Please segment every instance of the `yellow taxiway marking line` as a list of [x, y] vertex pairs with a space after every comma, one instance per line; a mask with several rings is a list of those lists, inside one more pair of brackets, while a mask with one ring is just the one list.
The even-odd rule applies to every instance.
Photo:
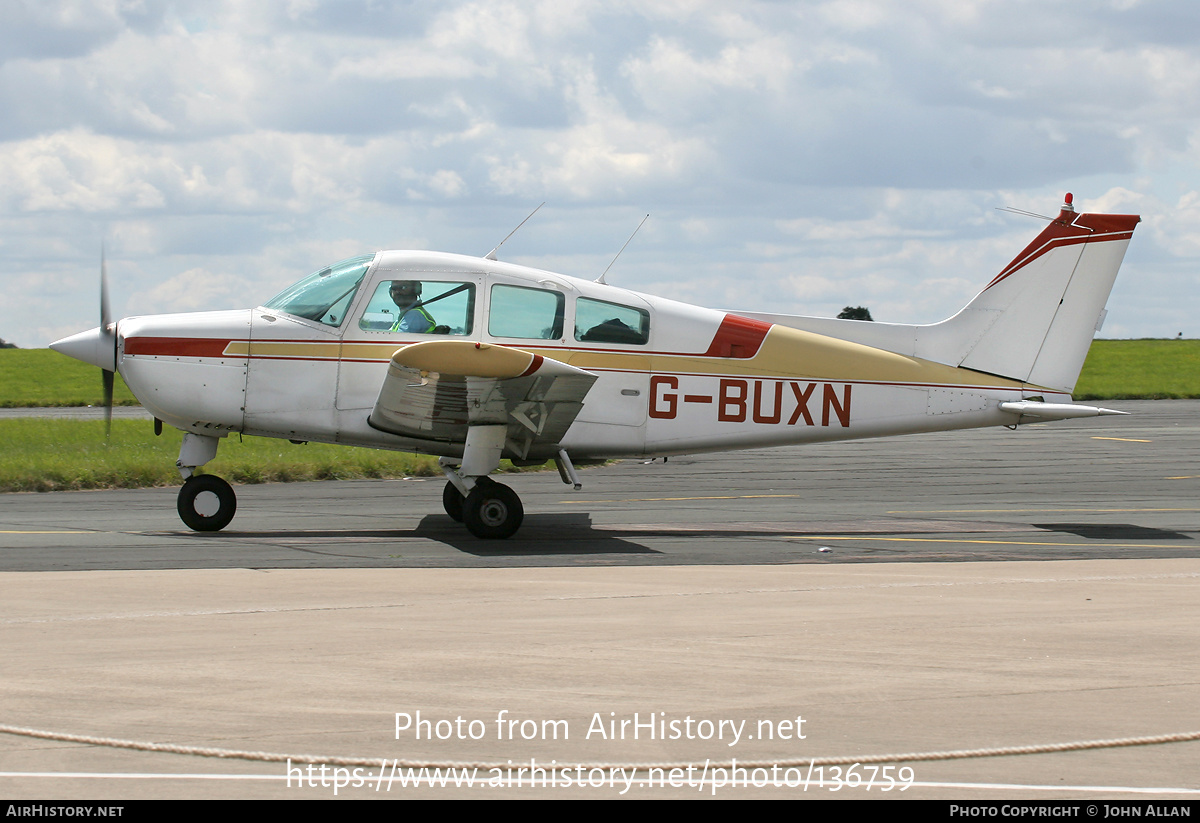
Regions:
[[1177, 476], [1163, 478], [1170, 480], [1197, 479], [1200, 479], [1200, 475], [1193, 476]]
[[1124, 442], [1133, 442], [1146, 443], [1153, 442], [1152, 440], [1144, 439], [1136, 439], [1112, 437], [1094, 436], [1090, 439], [1119, 441]]
[[970, 544], [1049, 546], [1077, 548], [1102, 546], [1108, 548], [1187, 548], [1187, 545], [1175, 544], [1127, 544], [1105, 543], [1074, 543], [1052, 542], [986, 540], [969, 540], [938, 538], [914, 538], [851, 536], [828, 536], [792, 535], [787, 539], [824, 542], [862, 540], [860, 541], [894, 542], [945, 543]]
[[1191, 512], [1200, 511], [1198, 508], [1066, 508], [1064, 509], [996, 509], [974, 510], [890, 510], [885, 514], [986, 514], [1009, 513], [1031, 513], [1035, 514], [1056, 513], [1140, 513], [1163, 512]]
[[765, 494], [763, 495], [737, 495], [715, 496], [680, 497], [636, 498], [613, 500], [582, 500], [574, 499], [557, 501], [561, 504], [591, 504], [614, 503], [652, 502], [719, 500], [753, 499], [768, 498], [799, 498], [803, 495], [791, 494]]
[[[885, 514], [984, 514], [1007, 513], [1067, 513], [1071, 512], [1094, 513], [1138, 513], [1161, 512], [1200, 512], [1200, 508], [1069, 508], [1067, 509], [995, 509], [973, 510], [888, 510]], [[647, 502], [675, 502], [715, 500], [802, 498], [800, 494], [761, 494], [759, 495], [736, 495], [714, 496], [636, 498], [597, 500], [582, 500], [575, 498], [557, 501], [561, 505], [620, 503]], [[1193, 479], [1189, 477], [1164, 478], [1166, 479]]]

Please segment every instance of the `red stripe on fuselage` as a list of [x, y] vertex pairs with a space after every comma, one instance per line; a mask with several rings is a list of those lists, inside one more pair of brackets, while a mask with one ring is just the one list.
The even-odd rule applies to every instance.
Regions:
[[[749, 359], [756, 355], [772, 324], [727, 313], [706, 352], [698, 352], [603, 348], [562, 347], [564, 353], [579, 352]], [[203, 357], [213, 358], [246, 357], [246, 354], [225, 354], [228, 347], [232, 342], [251, 343], [247, 340], [236, 341], [228, 338], [186, 338], [139, 336], [124, 338], [124, 354], [134, 356]], [[343, 358], [307, 357], [302, 355], [252, 354], [249, 359], [262, 360], [310, 360], [319, 361], [338, 359], [348, 362], [387, 362], [390, 358], [347, 357]], [[298, 339], [259, 341], [265, 344], [294, 343], [302, 344], [317, 343], [328, 345], [330, 341], [313, 341]], [[525, 374], [531, 373], [541, 366], [541, 356], [537, 355]], [[396, 346], [406, 345], [409, 341], [397, 341]]]
[[772, 324], [732, 314], [726, 314], [708, 349], [702, 356], [732, 358], [751, 358], [756, 355]]
[[222, 357], [231, 340], [227, 338], [222, 339], [204, 338], [144, 337], [127, 337], [124, 341], [124, 354], [130, 355], [197, 357]]

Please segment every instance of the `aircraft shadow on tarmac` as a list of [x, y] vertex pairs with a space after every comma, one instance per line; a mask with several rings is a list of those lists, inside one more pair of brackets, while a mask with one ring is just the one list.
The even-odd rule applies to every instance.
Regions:
[[1192, 536], [1178, 531], [1141, 526], [1134, 524], [1092, 524], [1066, 523], [1064, 524], [1030, 524], [1036, 529], [1073, 534], [1083, 538], [1100, 540], [1195, 540]]
[[443, 515], [431, 515], [424, 517], [412, 535], [439, 541], [464, 553], [480, 557], [556, 555], [661, 554], [653, 549], [621, 538], [618, 532], [594, 530], [590, 515], [586, 513], [533, 514], [526, 517], [518, 537], [501, 540], [480, 540], [467, 533], [462, 525]]
[[555, 555], [654, 554], [661, 553], [623, 538], [617, 532], [594, 529], [588, 513], [533, 514], [526, 518], [520, 536], [505, 540], [481, 540], [470, 535], [461, 524], [444, 515], [426, 515], [414, 529], [298, 530], [242, 531], [227, 530], [209, 533], [177, 533], [190, 537], [219, 537], [243, 540], [292, 540], [296, 541], [362, 539], [400, 539], [423, 538], [443, 544], [464, 553], [480, 557]]

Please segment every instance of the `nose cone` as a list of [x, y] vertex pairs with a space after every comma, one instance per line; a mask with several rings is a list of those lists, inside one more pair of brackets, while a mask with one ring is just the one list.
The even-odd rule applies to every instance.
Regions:
[[51, 349], [73, 358], [108, 371], [116, 371], [116, 356], [115, 335], [112, 330], [105, 332], [100, 327], [61, 339], [50, 344]]

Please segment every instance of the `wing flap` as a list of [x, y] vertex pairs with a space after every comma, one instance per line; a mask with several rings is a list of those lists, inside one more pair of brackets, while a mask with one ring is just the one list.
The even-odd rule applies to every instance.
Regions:
[[557, 360], [514, 348], [467, 341], [426, 341], [396, 350], [368, 422], [376, 429], [411, 438], [462, 444], [471, 425], [507, 425], [506, 456], [521, 459], [555, 455], [557, 445], [580, 412], [585, 397], [598, 376]]

